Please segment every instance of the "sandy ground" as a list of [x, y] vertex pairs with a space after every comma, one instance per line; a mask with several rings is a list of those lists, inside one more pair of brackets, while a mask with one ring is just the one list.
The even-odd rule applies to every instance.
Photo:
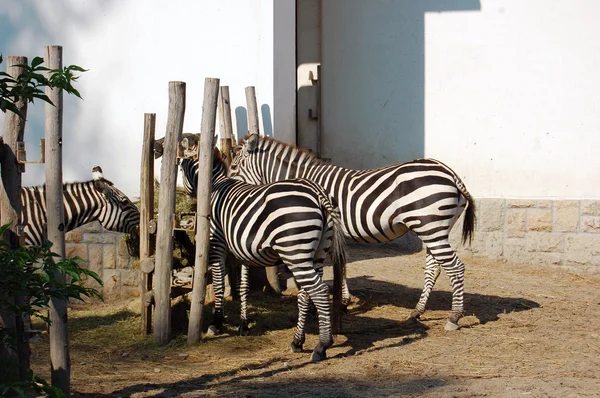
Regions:
[[[310, 363], [310, 352], [317, 342], [316, 327], [312, 321], [304, 353], [294, 354], [289, 349], [296, 317], [296, 303], [293, 297], [273, 297], [257, 292], [251, 296], [254, 323], [251, 337], [236, 336], [238, 302], [227, 303], [229, 333], [209, 339], [198, 347], [187, 348], [181, 337], [166, 348], [152, 347], [151, 338], [121, 345], [116, 337], [114, 346], [94, 347], [92, 343], [79, 343], [73, 337], [71, 351], [73, 367], [72, 383], [75, 396], [122, 396], [145, 397], [155, 396], [326, 397], [400, 396], [465, 397], [569, 397], [600, 396], [600, 275], [582, 274], [557, 268], [493, 261], [480, 258], [462, 258], [467, 265], [465, 306], [468, 315], [460, 321], [461, 329], [453, 332], [443, 331], [451, 300], [448, 278], [441, 275], [420, 323], [410, 325], [404, 322], [418, 299], [422, 285], [424, 253], [402, 255], [392, 246], [351, 246], [348, 273], [353, 302], [343, 324], [343, 332], [328, 351], [328, 359], [320, 363]], [[48, 363], [42, 343], [34, 347], [34, 367], [43, 373]], [[139, 315], [133, 314], [129, 321], [139, 324]]]

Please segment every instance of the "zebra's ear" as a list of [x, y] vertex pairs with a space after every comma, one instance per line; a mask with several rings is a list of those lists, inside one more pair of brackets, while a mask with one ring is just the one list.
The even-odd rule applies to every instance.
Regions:
[[103, 195], [108, 196], [110, 192], [110, 190], [109, 186], [105, 180], [101, 179], [98, 179], [94, 180], [94, 185], [95, 189], [103, 194]]
[[254, 151], [257, 147], [259, 142], [259, 138], [258, 134], [252, 133], [249, 137], [246, 142], [245, 151], [250, 152]]

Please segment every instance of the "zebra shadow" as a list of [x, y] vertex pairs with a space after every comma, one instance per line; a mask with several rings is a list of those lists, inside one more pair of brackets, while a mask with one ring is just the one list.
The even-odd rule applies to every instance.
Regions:
[[[353, 296], [357, 303], [350, 312], [355, 315], [365, 314], [377, 307], [390, 306], [401, 308], [400, 312], [407, 317], [416, 305], [422, 292], [421, 288], [414, 288], [391, 282], [378, 280], [368, 276], [349, 278], [348, 283]], [[540, 307], [540, 303], [520, 297], [499, 296], [465, 292], [464, 296], [465, 312], [466, 316], [474, 315], [478, 321], [470, 326], [499, 320], [499, 314], [525, 311]], [[427, 304], [426, 311], [422, 318], [433, 320], [446, 318], [447, 313], [443, 314], [441, 318], [428, 315], [428, 311], [451, 311], [452, 293], [448, 291], [432, 290]]]

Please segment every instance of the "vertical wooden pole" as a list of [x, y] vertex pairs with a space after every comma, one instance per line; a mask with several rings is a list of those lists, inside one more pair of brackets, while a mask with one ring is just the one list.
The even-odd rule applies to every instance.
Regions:
[[[257, 102], [255, 92], [253, 85], [245, 88], [249, 132], [253, 134], [260, 134]], [[278, 279], [276, 267], [266, 267], [265, 270], [268, 282], [275, 293], [280, 294], [281, 290]]]
[[159, 345], [165, 345], [170, 339], [171, 325], [170, 314], [171, 308], [170, 301], [173, 243], [173, 225], [175, 206], [177, 167], [177, 152], [182, 133], [185, 110], [186, 83], [171, 81], [169, 85], [169, 103], [167, 123], [161, 167], [160, 189], [159, 196], [159, 213], [157, 226], [155, 276], [155, 285], [154, 342]]
[[[45, 192], [46, 198], [47, 228], [48, 240], [53, 243], [52, 250], [63, 260], [65, 256], [65, 233], [63, 199], [62, 164], [62, 133], [63, 99], [62, 90], [46, 88], [46, 94], [54, 105], [45, 104], [45, 113], [46, 165], [45, 169], [46, 187]], [[49, 332], [52, 378], [52, 384], [62, 390], [66, 396], [70, 396], [70, 368], [69, 347], [67, 323], [67, 304], [66, 300], [52, 299], [50, 303], [49, 316], [51, 323]], [[46, 46], [44, 59], [47, 68], [52, 69], [62, 69], [62, 46]], [[57, 273], [56, 277], [64, 283], [66, 279], [62, 273]]]
[[206, 279], [208, 267], [208, 258], [210, 231], [210, 222], [211, 206], [210, 199], [212, 183], [212, 165], [214, 149], [213, 139], [215, 132], [218, 93], [220, 80], [215, 78], [206, 78], [204, 92], [201, 128], [200, 144], [198, 148], [198, 159], [199, 163], [197, 195], [197, 218], [196, 251], [193, 286], [187, 342], [190, 345], [199, 343], [202, 331], [202, 315], [206, 292]]
[[[223, 137], [221, 140], [221, 150], [225, 157], [225, 162], [228, 168], [233, 159], [233, 131], [231, 114], [231, 110], [229, 90], [229, 86], [220, 86], [219, 93], [218, 110], [220, 122], [220, 129]], [[238, 283], [238, 271], [241, 265], [237, 259], [231, 255], [228, 255], [226, 261], [226, 270], [231, 291], [231, 296], [235, 298], [239, 298]]]
[[[154, 248], [152, 236], [149, 232], [149, 223], [154, 217], [154, 162], [153, 149], [155, 137], [155, 128], [156, 114], [147, 112], [144, 116], [144, 133], [142, 150], [141, 171], [140, 196], [140, 262], [150, 257], [154, 252]], [[152, 285], [153, 273], [142, 272], [142, 294], [141, 298], [142, 304], [142, 320], [141, 331], [143, 335], [147, 335], [151, 333], [152, 327], [152, 305], [148, 301], [146, 296], [148, 292], [152, 290]]]
[[[6, 112], [4, 120], [4, 128], [0, 162], [1, 181], [0, 192], [0, 225], [11, 223], [3, 238], [12, 248], [17, 248], [21, 240], [18, 235], [18, 218], [21, 208], [20, 198], [21, 182], [21, 170], [16, 161], [17, 141], [23, 141], [26, 115], [27, 115], [27, 102], [19, 98], [15, 104], [24, 118], [12, 112]], [[28, 340], [28, 335], [24, 331], [22, 319], [18, 314], [9, 311], [0, 313], [0, 326], [9, 330], [16, 336], [17, 350], [0, 343], [0, 357], [5, 365], [14, 364], [20, 366], [8, 366], [6, 370], [13, 373], [11, 377], [24, 379], [26, 371], [29, 367], [30, 354]], [[6, 60], [8, 74], [15, 78], [24, 72], [24, 68], [16, 66], [28, 64], [27, 57], [9, 56]], [[16, 300], [18, 304], [23, 303], [24, 297], [4, 297], [8, 301]]]
[[221, 86], [219, 92], [218, 110], [220, 122], [220, 130], [222, 133], [223, 138], [221, 140], [221, 150], [225, 155], [225, 161], [228, 167], [232, 160], [233, 143], [232, 141], [233, 133], [230, 101], [229, 90], [229, 86]]

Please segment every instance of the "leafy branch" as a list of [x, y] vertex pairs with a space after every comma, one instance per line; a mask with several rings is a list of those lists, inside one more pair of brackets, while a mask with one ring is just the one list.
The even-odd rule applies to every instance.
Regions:
[[[44, 92], [44, 88], [48, 87], [54, 89], [59, 89], [77, 97], [81, 98], [79, 91], [73, 87], [73, 82], [77, 81], [80, 76], [75, 73], [88, 71], [77, 65], [72, 65], [66, 66], [61, 69], [50, 69], [42, 65], [44, 61], [42, 57], [36, 57], [31, 61], [31, 65], [16, 65], [25, 71], [15, 79], [6, 72], [0, 72], [0, 110], [5, 113], [7, 110], [17, 114], [23, 118], [23, 117], [16, 104], [20, 98], [24, 99], [27, 103], [33, 103], [35, 99], [39, 99], [48, 103], [54, 105]], [[0, 65], [3, 60], [1, 53], [0, 55]]]

